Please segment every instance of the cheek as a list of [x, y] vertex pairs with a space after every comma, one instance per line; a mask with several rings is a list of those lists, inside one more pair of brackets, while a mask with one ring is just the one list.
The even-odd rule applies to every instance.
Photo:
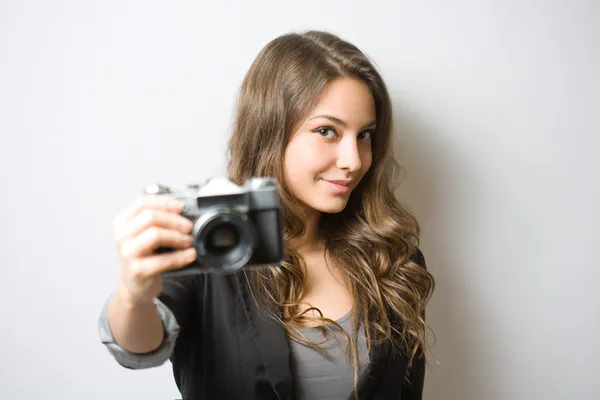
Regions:
[[284, 157], [284, 171], [289, 187], [301, 182], [314, 181], [315, 177], [328, 168], [326, 151], [301, 141], [296, 142], [291, 142], [286, 149]]
[[317, 151], [313, 148], [308, 149], [303, 146], [298, 146], [290, 145], [286, 151], [283, 165], [285, 182], [291, 193], [296, 199], [313, 208], [318, 209], [323, 200], [322, 197], [323, 193], [320, 185], [318, 179], [329, 167], [327, 163], [326, 151]]
[[284, 154], [284, 161], [283, 165], [285, 182], [292, 192], [294, 193], [298, 192], [298, 187], [302, 185], [307, 179], [307, 175], [309, 174], [309, 168], [303, 163], [303, 159], [301, 156], [301, 151], [291, 142]]

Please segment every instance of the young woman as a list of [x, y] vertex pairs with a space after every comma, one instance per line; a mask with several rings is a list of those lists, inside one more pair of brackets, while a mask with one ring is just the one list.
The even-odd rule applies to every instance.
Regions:
[[[122, 266], [117, 289], [107, 302], [99, 322], [102, 341], [120, 364], [128, 368], [149, 368], [171, 360], [175, 379], [184, 399], [421, 399], [425, 372], [426, 336], [425, 307], [435, 287], [419, 247], [419, 225], [413, 215], [396, 201], [391, 184], [397, 167], [392, 150], [393, 135], [390, 97], [382, 78], [360, 50], [330, 33], [312, 31], [301, 34], [289, 34], [276, 38], [263, 49], [250, 68], [241, 86], [229, 148], [228, 178], [240, 185], [253, 176], [274, 176], [278, 182], [285, 223], [286, 257], [283, 266], [241, 270], [227, 275], [211, 274], [161, 278], [161, 272], [182, 268], [195, 259], [190, 222], [181, 215], [182, 205], [166, 195], [139, 198], [115, 220], [115, 234]], [[154, 254], [160, 245], [180, 249], [172, 253]]]

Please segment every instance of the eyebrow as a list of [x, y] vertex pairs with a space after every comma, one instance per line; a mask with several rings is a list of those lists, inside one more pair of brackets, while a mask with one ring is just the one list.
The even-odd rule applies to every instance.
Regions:
[[[328, 115], [318, 115], [308, 119], [311, 120], [319, 118], [324, 118], [329, 120], [344, 127], [347, 127], [348, 125], [346, 122], [338, 118]], [[365, 125], [364, 125], [363, 129], [369, 127], [376, 125], [377, 120], [374, 120], [369, 123]]]

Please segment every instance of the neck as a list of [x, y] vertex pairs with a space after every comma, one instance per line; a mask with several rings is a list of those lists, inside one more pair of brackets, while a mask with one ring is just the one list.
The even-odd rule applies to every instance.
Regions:
[[305, 231], [303, 235], [292, 241], [292, 245], [297, 248], [299, 252], [313, 250], [322, 246], [319, 236], [319, 226], [321, 214], [319, 211], [311, 210], [304, 213], [305, 217], [303, 221], [305, 225]]

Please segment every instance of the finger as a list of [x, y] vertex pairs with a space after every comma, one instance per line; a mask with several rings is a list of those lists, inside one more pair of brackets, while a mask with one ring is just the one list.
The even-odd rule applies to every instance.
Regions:
[[139, 234], [144, 230], [153, 226], [161, 227], [181, 232], [189, 235], [193, 227], [193, 223], [188, 219], [178, 214], [157, 209], [144, 209], [134, 217], [115, 229], [115, 237], [118, 243], [133, 237]]
[[169, 195], [149, 195], [136, 198], [117, 218], [117, 221], [124, 221], [134, 217], [135, 216], [145, 209], [164, 209], [178, 213], [182, 211], [183, 205], [180, 201]]
[[127, 260], [131, 260], [150, 255], [159, 247], [167, 247], [177, 249], [181, 249], [189, 247], [192, 243], [192, 239], [191, 235], [187, 235], [177, 231], [165, 228], [155, 227], [150, 227], [142, 232], [137, 236], [123, 242], [121, 246], [121, 256]]
[[139, 279], [143, 279], [155, 275], [171, 270], [182, 268], [192, 263], [196, 258], [196, 250], [193, 248], [189, 248], [184, 250], [179, 250], [169, 253], [163, 253], [137, 259], [129, 265], [133, 275]]

